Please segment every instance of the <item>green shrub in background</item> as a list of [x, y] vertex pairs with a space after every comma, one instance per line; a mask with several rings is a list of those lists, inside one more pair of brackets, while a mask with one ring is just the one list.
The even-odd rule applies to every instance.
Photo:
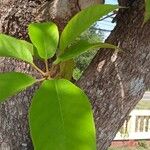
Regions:
[[150, 146], [147, 141], [143, 140], [142, 140], [138, 141], [139, 148], [140, 147], [148, 150], [149, 148], [150, 150]]
[[[91, 52], [91, 50], [86, 52], [83, 54], [75, 58], [75, 62], [76, 66], [73, 73], [73, 78], [76, 80], [78, 80], [81, 76], [83, 72], [88, 66], [95, 55], [97, 53], [98, 49], [93, 49]], [[95, 43], [104, 41], [103, 40], [103, 36], [102, 32], [98, 31], [93, 27], [97, 25], [95, 24], [90, 28], [88, 29], [82, 34], [81, 35], [78, 39], [77, 37], [77, 40], [86, 40], [90, 42], [91, 43]]]

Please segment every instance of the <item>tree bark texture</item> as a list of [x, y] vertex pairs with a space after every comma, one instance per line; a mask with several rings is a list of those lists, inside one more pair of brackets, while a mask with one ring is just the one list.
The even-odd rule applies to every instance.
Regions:
[[116, 18], [117, 24], [115, 28], [109, 37], [106, 41], [115, 45], [119, 45], [123, 50], [118, 53], [111, 50], [104, 49], [100, 50], [94, 59], [91, 63], [82, 77], [78, 82], [78, 83], [88, 94], [92, 101], [96, 124], [97, 136], [98, 150], [106, 150], [115, 136], [117, 132], [122, 125], [128, 115], [142, 97], [146, 88], [149, 84], [150, 74], [150, 27], [150, 21], [143, 26], [142, 27], [143, 22], [144, 8], [144, 0], [137, 1], [131, 2], [120, 1], [120, 5], [126, 4], [129, 8], [127, 9], [120, 10]]
[[[47, 21], [52, 20], [56, 22], [59, 26], [61, 31], [70, 17], [76, 13], [75, 11], [79, 10], [77, 5], [75, 5], [75, 1], [71, 3], [67, 2], [67, 0], [54, 1], [50, 1], [30, 0], [8, 0], [6, 1], [2, 0], [0, 3], [0, 32], [7, 34], [12, 35], [19, 38], [28, 39], [27, 32], [27, 25], [34, 21]], [[24, 92], [20, 93], [12, 98], [7, 102], [0, 105], [0, 150], [31, 150], [33, 149], [31, 140], [30, 140], [28, 127], [27, 116], [29, 105], [34, 92], [38, 87], [38, 85], [28, 89]], [[32, 68], [28, 64], [16, 61], [17, 60], [5, 58], [0, 58], [0, 72], [15, 71], [24, 72], [38, 76], [40, 75]]]
[[[106, 150], [117, 132], [130, 112], [142, 97], [145, 90], [149, 83], [149, 75], [150, 41], [149, 43], [150, 35], [150, 22], [142, 26], [143, 20], [143, 16], [144, 0], [135, 1], [119, 0], [120, 4], [128, 6], [128, 9], [120, 10], [116, 18], [117, 22], [117, 26], [112, 32], [110, 36], [107, 40], [107, 42], [112, 43], [121, 47], [124, 51], [118, 53], [111, 50], [105, 50], [107, 49], [100, 50], [77, 84], [84, 89], [89, 96], [93, 105], [94, 114], [96, 123], [98, 150]], [[87, 4], [82, 0], [15, 0], [2, 0], [0, 3], [0, 32], [4, 33], [28, 40], [27, 31], [27, 26], [30, 22], [37, 21], [47, 21], [51, 20], [58, 24], [61, 31], [69, 19], [77, 12], [93, 3], [93, 0], [87, 0]], [[27, 91], [20, 93], [9, 100], [0, 106], [0, 150], [33, 150], [29, 135], [27, 117], [27, 112], [33, 93], [38, 86], [29, 88]], [[36, 71], [27, 64], [10, 59], [2, 58], [0, 60], [0, 71], [3, 72], [15, 70], [15, 71], [28, 72], [37, 76], [39, 76]], [[99, 3], [95, 0], [94, 3]]]
[[[59, 30], [62, 31], [68, 20], [76, 13], [82, 8], [87, 7], [87, 6], [82, 7], [77, 0], [0, 0], [0, 32], [3, 33], [15, 36], [15, 37], [29, 40], [27, 33], [27, 25], [32, 22], [53, 21], [59, 26]], [[27, 116], [29, 105], [34, 92], [38, 87], [38, 85], [28, 89], [24, 92], [20, 93], [12, 98], [6, 103], [0, 105], [0, 150], [29, 150], [33, 149], [31, 140], [30, 140], [28, 127]], [[31, 74], [39, 77], [39, 74], [32, 68], [28, 64], [11, 59], [5, 58], [0, 58], [0, 72], [15, 71], [23, 72]], [[37, 62], [42, 68], [43, 68], [41, 63]]]

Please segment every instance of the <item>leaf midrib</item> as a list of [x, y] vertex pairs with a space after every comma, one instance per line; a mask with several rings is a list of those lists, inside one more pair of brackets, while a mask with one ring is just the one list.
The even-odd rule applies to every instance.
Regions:
[[58, 87], [56, 81], [54, 83], [56, 91], [57, 98], [59, 107], [60, 112], [59, 110], [60, 114], [62, 123], [63, 126], [62, 126], [64, 134], [64, 137], [65, 141], [64, 139], [65, 146], [65, 150], [66, 150], [66, 141], [67, 137], [66, 139], [65, 128], [65, 123], [63, 117], [64, 119], [62, 111], [61, 99], [59, 95], [60, 95], [59, 92], [60, 94], [60, 90], [58, 93]]

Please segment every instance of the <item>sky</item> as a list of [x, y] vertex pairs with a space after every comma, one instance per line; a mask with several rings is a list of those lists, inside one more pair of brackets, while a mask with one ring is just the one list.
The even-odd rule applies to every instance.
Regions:
[[105, 3], [110, 4], [117, 4], [117, 0], [105, 0]]
[[[113, 20], [110, 18], [108, 18], [102, 21], [99, 21], [97, 25], [98, 28], [105, 30], [110, 30], [110, 31], [114, 29], [112, 28], [114, 28], [116, 24], [111, 22]], [[105, 4], [117, 4], [117, 0], [105, 0]], [[105, 31], [103, 34], [104, 34], [104, 39], [106, 39], [110, 33], [110, 32]]]

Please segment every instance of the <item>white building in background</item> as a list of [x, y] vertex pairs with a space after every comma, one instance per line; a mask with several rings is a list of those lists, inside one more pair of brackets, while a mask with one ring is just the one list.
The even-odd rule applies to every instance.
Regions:
[[[116, 141], [119, 140], [150, 140], [150, 110], [147, 109], [147, 110], [140, 109], [136, 110], [137, 109], [133, 110], [130, 114], [128, 118], [125, 122], [123, 126], [117, 134], [114, 140]], [[145, 101], [149, 101], [150, 103], [150, 92], [146, 92], [144, 95], [142, 100]]]
[[139, 140], [150, 139], [150, 110], [133, 110], [130, 114], [128, 120], [126, 120], [123, 126], [117, 134], [114, 140]]

